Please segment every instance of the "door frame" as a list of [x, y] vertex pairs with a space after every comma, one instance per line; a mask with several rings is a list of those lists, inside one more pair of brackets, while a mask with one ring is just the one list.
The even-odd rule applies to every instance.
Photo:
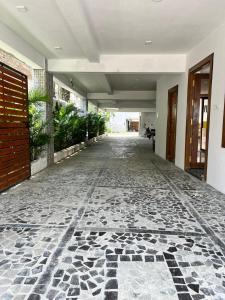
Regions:
[[[169, 151], [169, 116], [170, 104], [170, 100], [171, 94], [175, 92], [177, 95], [176, 104], [176, 108], [177, 108], [178, 96], [178, 85], [177, 85], [173, 87], [168, 90], [168, 103], [167, 120], [167, 134], [166, 151], [166, 159], [170, 161], [173, 161], [171, 160], [170, 160], [168, 155]], [[177, 109], [176, 110], [176, 120], [175, 137], [175, 155], [176, 157], [176, 140], [177, 118]], [[175, 161], [175, 157], [174, 158]]]
[[222, 146], [221, 144], [222, 148], [225, 148], [225, 98], [224, 100], [224, 106], [223, 117], [223, 121], [222, 136]]
[[193, 67], [189, 69], [188, 80], [187, 104], [186, 119], [186, 129], [185, 150], [185, 162], [184, 160], [185, 171], [186, 171], [191, 168], [190, 167], [190, 163], [189, 159], [191, 151], [190, 142], [191, 134], [191, 130], [190, 130], [192, 123], [191, 124], [192, 108], [193, 84], [194, 74], [200, 70], [202, 70], [200, 69], [208, 63], [210, 67], [209, 80], [208, 103], [208, 123], [206, 137], [207, 135], [206, 152], [204, 173], [205, 181], [207, 178], [208, 156], [209, 134], [210, 124], [211, 102], [212, 82], [213, 72], [213, 68], [214, 52], [207, 57], [202, 60], [194, 66]]

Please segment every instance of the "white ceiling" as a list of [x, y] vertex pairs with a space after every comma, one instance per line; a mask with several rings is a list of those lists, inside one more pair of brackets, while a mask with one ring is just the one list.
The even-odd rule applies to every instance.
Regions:
[[113, 90], [127, 90], [134, 91], [132, 90], [141, 91], [156, 90], [156, 82], [160, 75], [156, 74], [107, 74], [107, 79], [108, 79]]
[[86, 88], [87, 92], [92, 93], [102, 93], [106, 92], [110, 93], [115, 90], [120, 91], [124, 91], [122, 90], [129, 91], [152, 91], [156, 90], [156, 86], [157, 80], [160, 75], [158, 74], [124, 74], [118, 73], [114, 74], [94, 73], [73, 73], [71, 76], [75, 81], [80, 83], [80, 85]]
[[[116, 56], [133, 54], [137, 58], [144, 54], [177, 54], [186, 53], [195, 45], [222, 23], [225, 21], [225, 0], [163, 0], [157, 3], [150, 0], [21, 0], [0, 0], [0, 20], [25, 41], [47, 58], [81, 59], [91, 62], [99, 62], [103, 70], [102, 73], [65, 73], [70, 80], [84, 92], [95, 93], [107, 93], [111, 95], [114, 91], [151, 91], [156, 89], [156, 84], [159, 74], [123, 74], [118, 71], [114, 74], [105, 74], [106, 70], [99, 59], [101, 55], [111, 54]], [[29, 10], [25, 13], [19, 12], [15, 6], [23, 4]], [[146, 40], [152, 40], [152, 44], [148, 46], [144, 45]], [[61, 46], [61, 50], [54, 49], [55, 46]], [[146, 104], [142, 101], [143, 109]], [[119, 104], [112, 102], [115, 107]]]
[[[86, 58], [95, 61], [100, 54], [129, 54], [164, 53], [185, 53], [223, 22], [225, 18], [225, 0], [166, 0], [156, 3], [151, 0], [40, 0], [0, 0], [0, 16], [2, 21], [32, 45], [49, 58], [59, 57], [64, 58]], [[15, 5], [25, 5], [29, 11], [25, 13], [18, 12]], [[153, 41], [152, 46], [145, 47], [144, 42], [149, 39]], [[64, 49], [58, 51], [53, 48], [59, 45]]]
[[85, 87], [86, 91], [89, 92], [98, 92], [96, 93], [106, 92], [111, 93], [111, 87], [104, 73], [72, 73], [70, 75], [73, 81], [74, 80], [76, 81], [74, 82], [79, 82], [81, 86]]
[[[128, 53], [132, 54], [147, 53], [182, 53], [186, 52], [190, 49], [223, 21], [225, 17], [225, 0], [164, 0], [158, 4], [149, 0], [116, 0], [112, 1], [98, 0], [84, 0], [85, 6], [100, 48], [100, 52], [107, 53]], [[143, 46], [146, 39], [154, 41], [150, 47]]]

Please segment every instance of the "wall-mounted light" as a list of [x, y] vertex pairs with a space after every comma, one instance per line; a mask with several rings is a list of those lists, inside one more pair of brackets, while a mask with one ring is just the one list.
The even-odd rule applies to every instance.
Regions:
[[62, 47], [60, 46], [54, 46], [54, 49], [57, 50], [62, 50]]
[[18, 11], [24, 13], [28, 11], [28, 8], [26, 6], [22, 5], [17, 5], [16, 7]]
[[145, 46], [150, 46], [152, 43], [152, 41], [150, 40], [146, 40], [145, 42]]

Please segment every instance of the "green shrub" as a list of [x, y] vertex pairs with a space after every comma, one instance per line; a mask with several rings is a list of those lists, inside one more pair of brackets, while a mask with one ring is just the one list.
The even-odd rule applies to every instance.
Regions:
[[88, 117], [88, 139], [90, 139], [97, 136], [99, 132], [99, 115], [96, 113], [91, 113], [93, 112], [89, 113], [87, 119]]
[[74, 120], [73, 131], [73, 144], [77, 144], [85, 141], [86, 137], [87, 127], [87, 118], [83, 116], [77, 116], [76, 120]]
[[29, 120], [30, 142], [30, 152], [31, 160], [34, 160], [38, 158], [43, 150], [44, 146], [49, 142], [50, 137], [46, 132], [47, 123], [43, 121], [43, 101], [44, 103], [49, 100], [48, 96], [39, 90], [34, 90], [29, 93], [28, 97], [29, 103]]
[[90, 139], [99, 135], [101, 135], [105, 133], [106, 131], [106, 122], [108, 121], [109, 115], [107, 114], [103, 115], [99, 113], [94, 113], [92, 112], [88, 114], [88, 139]]
[[106, 131], [106, 122], [105, 117], [101, 116], [99, 116], [99, 135], [101, 135], [105, 133]]
[[71, 146], [80, 142], [85, 141], [86, 135], [86, 117], [82, 117], [78, 116], [76, 109], [73, 104], [69, 104], [65, 106], [63, 106], [57, 103], [55, 108], [54, 115], [54, 143], [55, 151], [59, 151], [63, 149]]
[[88, 131], [88, 138], [90, 139], [97, 136], [99, 134], [103, 134], [106, 129], [106, 121], [105, 117], [99, 114], [95, 113], [90, 113], [86, 116], [79, 116], [73, 104], [69, 104], [65, 106], [63, 106], [57, 103], [55, 108], [54, 115], [54, 143], [55, 151], [59, 151], [66, 148], [79, 143], [85, 141], [86, 137], [87, 129]]
[[[106, 125], [107, 115], [103, 116], [97, 113], [90, 113], [86, 116], [79, 116], [76, 109], [72, 103], [65, 106], [56, 103], [54, 114], [54, 147], [56, 152], [71, 146], [85, 141], [87, 132], [89, 139], [105, 133], [106, 129]], [[50, 141], [50, 136], [46, 133], [47, 123], [43, 119], [43, 103], [49, 102], [49, 97], [39, 90], [32, 90], [29, 94], [29, 116], [30, 138], [30, 144], [31, 160], [34, 160], [38, 158], [44, 147]]]
[[73, 121], [74, 107], [75, 106], [71, 105], [63, 106], [56, 103], [56, 105], [54, 113], [54, 146], [56, 151], [60, 151], [60, 150], [68, 147], [71, 146], [72, 140]]

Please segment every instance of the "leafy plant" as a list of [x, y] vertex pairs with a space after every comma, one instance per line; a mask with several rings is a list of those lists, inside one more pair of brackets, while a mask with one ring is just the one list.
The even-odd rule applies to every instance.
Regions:
[[73, 144], [76, 144], [85, 141], [86, 137], [87, 127], [87, 118], [83, 116], [77, 116], [76, 120], [74, 120], [73, 133]]
[[54, 146], [56, 151], [58, 151], [62, 149], [70, 146], [70, 142], [72, 139], [73, 118], [74, 107], [71, 105], [63, 106], [57, 103], [56, 104], [56, 105], [54, 113]]
[[110, 118], [110, 112], [106, 112], [106, 113], [103, 114], [105, 115], [99, 114], [99, 133], [100, 135], [104, 134], [107, 130], [107, 123], [109, 122]]
[[58, 151], [73, 145], [81, 142], [85, 140], [86, 134], [86, 117], [82, 117], [78, 116], [76, 109], [73, 104], [69, 104], [65, 106], [60, 105], [57, 103], [55, 108], [54, 115], [54, 140], [55, 150]]
[[49, 101], [49, 96], [45, 93], [44, 93], [39, 89], [34, 89], [30, 91], [28, 97], [29, 101], [29, 105], [31, 103], [35, 104], [42, 105], [43, 102], [45, 102], [45, 103]]
[[50, 137], [46, 132], [47, 123], [43, 120], [43, 102], [45, 103], [49, 100], [48, 95], [44, 94], [42, 91], [38, 90], [34, 90], [29, 93], [28, 97], [29, 105], [29, 118], [30, 140], [30, 148], [31, 160], [34, 160], [38, 158], [40, 154], [43, 150], [43, 147], [47, 144], [48, 144]]
[[99, 135], [101, 135], [105, 133], [106, 129], [106, 122], [104, 117], [103, 116], [99, 116]]
[[88, 116], [88, 138], [90, 139], [97, 136], [97, 135], [101, 135], [105, 133], [106, 131], [106, 123], [109, 117], [109, 115], [107, 114], [103, 115], [99, 113], [95, 113], [91, 112]]
[[[56, 103], [54, 114], [54, 143], [55, 151], [59, 151], [63, 149], [81, 142], [85, 141], [87, 130], [89, 139], [105, 132], [106, 126], [107, 115], [103, 116], [101, 114], [91, 113], [86, 116], [79, 116], [76, 109], [72, 103], [65, 106]], [[29, 115], [30, 137], [30, 143], [31, 159], [34, 160], [38, 158], [44, 147], [50, 141], [50, 136], [46, 133], [46, 129], [49, 124], [43, 120], [43, 103], [49, 102], [49, 97], [37, 88], [29, 93]]]
[[92, 113], [89, 113], [87, 118], [88, 120], [88, 139], [90, 139], [97, 136], [99, 133], [99, 115], [96, 113], [90, 112]]
[[106, 123], [105, 116], [95, 113], [91, 113], [86, 116], [79, 116], [75, 107], [71, 104], [64, 106], [57, 103], [55, 107], [54, 116], [54, 143], [55, 151], [59, 151], [63, 149], [84, 141], [85, 141], [86, 137], [87, 129], [88, 131], [88, 138], [96, 137], [98, 134], [102, 134], [106, 131], [105, 121]]

